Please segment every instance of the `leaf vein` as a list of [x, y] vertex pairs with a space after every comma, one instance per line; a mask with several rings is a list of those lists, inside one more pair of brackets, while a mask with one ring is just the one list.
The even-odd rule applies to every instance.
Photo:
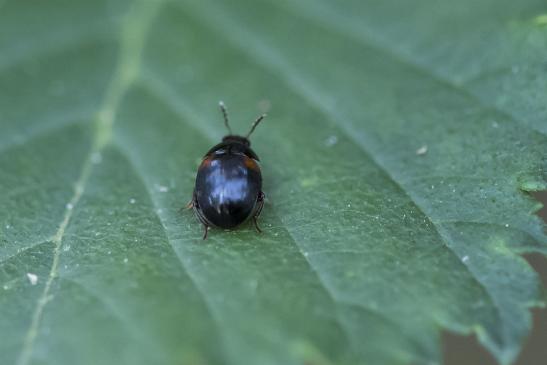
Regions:
[[[495, 111], [509, 120], [532, 129], [545, 137], [547, 133], [540, 129], [519, 119], [512, 113], [482, 99], [475, 93], [450, 79], [437, 72], [431, 71], [415, 60], [405, 55], [404, 53], [392, 48], [384, 46], [381, 40], [364, 27], [359, 29], [361, 31], [353, 30], [353, 23], [345, 21], [335, 22], [329, 17], [315, 15], [311, 15], [310, 12], [297, 9], [291, 5], [301, 6], [303, 5], [291, 2], [289, 6], [284, 6], [284, 8], [306, 19], [322, 25], [328, 24], [330, 28], [326, 28], [352, 39], [364, 45], [375, 49], [385, 54], [398, 62], [411, 68], [417, 73], [423, 75], [432, 79], [448, 88], [456, 91], [467, 97], [483, 109], [490, 109]], [[270, 2], [276, 6], [282, 6], [290, 3], [288, 2]]]
[[[365, 305], [362, 303], [347, 303], [337, 298], [332, 289], [327, 283], [315, 266], [304, 253], [304, 251], [300, 244], [297, 243], [293, 233], [286, 225], [278, 227], [284, 230], [289, 236], [292, 244], [298, 251], [299, 255], [303, 258], [325, 292], [333, 303], [356, 306], [362, 310], [376, 317], [385, 323], [391, 326], [397, 325], [388, 317], [376, 309]], [[172, 97], [168, 99], [159, 98], [160, 101], [178, 115], [182, 116], [185, 121], [190, 120], [200, 120], [204, 121], [192, 108], [187, 105], [183, 105], [180, 98]], [[172, 96], [176, 95], [174, 91], [170, 90], [170, 88], [158, 78], [149, 73], [147, 80], [154, 79], [154, 83], [143, 82], [145, 87], [154, 89], [151, 94], [157, 96], [167, 94]], [[335, 311], [336, 318], [339, 325], [340, 325], [349, 341], [351, 337], [347, 331], [344, 322], [340, 319], [338, 311]], [[195, 127], [195, 130], [214, 143], [214, 140], [209, 133], [202, 131], [202, 127]], [[404, 334], [407, 339], [413, 342], [411, 336]], [[200, 126], [207, 126], [206, 122], [196, 124]], [[274, 210], [274, 214], [280, 221], [284, 223]], [[184, 111], [189, 111], [189, 114], [185, 114]], [[177, 104], [173, 105], [174, 101]]]
[[[352, 127], [340, 121], [345, 119], [340, 117], [328, 106], [330, 98], [324, 93], [313, 91], [318, 87], [312, 87], [307, 80], [299, 76], [298, 72], [272, 48], [264, 41], [255, 35], [245, 31], [235, 22], [222, 12], [217, 12], [213, 15], [210, 14], [206, 17], [197, 10], [194, 15], [202, 20], [203, 24], [223, 38], [227, 40], [227, 43], [254, 62], [258, 66], [281, 78], [297, 93], [305, 100], [337, 125], [345, 135], [371, 159], [415, 205], [432, 224], [440, 241], [453, 255], [459, 259], [465, 269], [469, 272], [470, 276], [485, 293], [492, 302], [501, 326], [505, 327], [506, 323], [501, 320], [501, 309], [496, 296], [491, 293], [489, 289], [475, 274], [469, 264], [464, 262], [451, 246], [448, 234], [431, 220], [419, 198], [404, 188], [387, 166], [382, 163], [357, 136], [362, 135]], [[484, 341], [483, 334], [473, 329]]]
[[117, 109], [123, 97], [134, 81], [138, 73], [141, 55], [144, 45], [146, 32], [161, 2], [148, 2], [144, 0], [136, 3], [128, 15], [120, 33], [120, 47], [118, 64], [106, 92], [104, 101], [97, 113], [95, 139], [94, 143], [84, 163], [79, 177], [75, 184], [73, 195], [66, 207], [63, 218], [52, 240], [54, 244], [53, 258], [49, 274], [42, 293], [38, 299], [33, 312], [31, 322], [25, 336], [20, 354], [17, 361], [17, 365], [26, 365], [30, 362], [34, 345], [45, 307], [49, 300], [52, 286], [57, 274], [63, 237], [72, 217], [85, 189], [93, 168], [92, 156], [102, 151], [106, 144], [110, 142], [111, 131]]
[[[166, 226], [166, 219], [164, 215], [167, 209], [160, 204], [153, 193], [150, 184], [143, 174], [140, 168], [136, 165], [135, 160], [130, 152], [120, 143], [117, 144], [117, 149], [126, 159], [129, 165], [136, 174], [144, 186], [148, 196], [154, 207], [154, 212], [164, 232], [168, 244], [181, 267], [188, 276], [197, 292], [201, 297], [205, 305], [210, 317], [214, 322], [220, 334], [221, 332], [222, 324], [221, 317], [216, 312], [213, 306], [205, 292], [202, 288], [194, 274], [185, 260], [184, 256], [179, 253], [174, 243], [170, 229]], [[225, 345], [224, 341], [221, 342]]]

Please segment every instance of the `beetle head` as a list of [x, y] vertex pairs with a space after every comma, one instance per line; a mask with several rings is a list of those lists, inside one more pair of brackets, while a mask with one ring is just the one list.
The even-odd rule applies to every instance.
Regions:
[[244, 145], [246, 147], [250, 147], [250, 142], [248, 138], [242, 136], [234, 135], [228, 135], [224, 137], [223, 136], [222, 142], [225, 143], [235, 143]]

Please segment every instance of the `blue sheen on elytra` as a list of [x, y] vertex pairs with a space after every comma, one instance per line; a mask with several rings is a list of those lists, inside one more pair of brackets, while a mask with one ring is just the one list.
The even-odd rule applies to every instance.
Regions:
[[203, 216], [213, 226], [224, 228], [232, 228], [246, 221], [254, 212], [261, 189], [262, 183], [258, 163], [255, 168], [250, 168], [246, 162], [249, 157], [242, 153], [231, 153], [214, 154], [203, 162], [196, 178], [196, 200]]

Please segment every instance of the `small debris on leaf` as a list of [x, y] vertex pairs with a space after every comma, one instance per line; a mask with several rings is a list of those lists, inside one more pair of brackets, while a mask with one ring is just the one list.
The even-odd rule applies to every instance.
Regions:
[[420, 155], [418, 156], [425, 155], [427, 153], [428, 149], [427, 145], [424, 145], [422, 146], [416, 150], [416, 155]]
[[338, 140], [338, 137], [336, 135], [332, 135], [325, 139], [325, 144], [327, 147], [331, 147], [337, 144]]
[[165, 193], [169, 191], [169, 188], [166, 186], [161, 185], [159, 184], [155, 184], [155, 187], [158, 192]]
[[36, 285], [38, 281], [38, 276], [32, 273], [27, 273], [26, 275], [31, 284], [32, 285]]

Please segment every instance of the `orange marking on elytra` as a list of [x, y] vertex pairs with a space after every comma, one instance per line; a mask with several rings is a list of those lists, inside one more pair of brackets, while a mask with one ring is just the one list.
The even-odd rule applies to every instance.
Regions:
[[199, 169], [205, 168], [210, 166], [212, 161], [213, 160], [209, 157], [205, 158], [201, 163]]
[[244, 158], [244, 163], [246, 167], [253, 170], [258, 171], [260, 170], [258, 165], [254, 159], [247, 157]]

